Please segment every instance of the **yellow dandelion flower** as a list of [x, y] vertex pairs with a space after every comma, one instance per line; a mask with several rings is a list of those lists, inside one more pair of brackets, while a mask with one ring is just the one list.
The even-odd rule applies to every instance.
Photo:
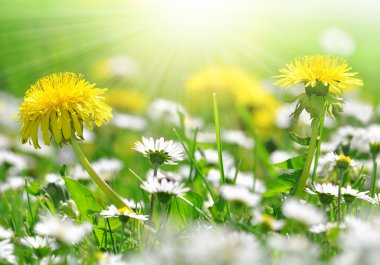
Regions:
[[358, 74], [355, 72], [350, 72], [351, 69], [345, 60], [335, 56], [325, 55], [315, 55], [313, 56], [305, 56], [301, 58], [298, 58], [286, 65], [286, 67], [279, 70], [282, 74], [274, 77], [281, 78], [274, 84], [287, 88], [299, 83], [304, 83], [305, 88], [310, 86], [313, 87], [317, 86], [317, 82], [321, 82], [325, 86], [329, 86], [329, 92], [336, 94], [340, 94], [351, 87], [356, 86], [363, 86], [363, 81], [354, 77]]
[[78, 137], [83, 138], [83, 124], [84, 122], [91, 131], [93, 127], [93, 121], [98, 127], [112, 119], [112, 109], [103, 102], [105, 97], [101, 96], [107, 89], [95, 88], [95, 84], [92, 84], [85, 80], [82, 75], [73, 73], [59, 73], [47, 76], [40, 79], [25, 93], [24, 101], [19, 108], [20, 112], [18, 115], [20, 121], [23, 123], [20, 131], [21, 137], [21, 142], [24, 143], [32, 141], [35, 148], [40, 148], [38, 141], [38, 128], [41, 128], [44, 143], [49, 146], [51, 139], [51, 134], [57, 143], [68, 142], [75, 132]]

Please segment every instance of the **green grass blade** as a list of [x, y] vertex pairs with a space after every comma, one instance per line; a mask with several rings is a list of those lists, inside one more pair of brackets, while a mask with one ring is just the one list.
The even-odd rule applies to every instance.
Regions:
[[225, 179], [223, 161], [222, 150], [222, 146], [220, 132], [220, 125], [219, 120], [218, 107], [217, 102], [216, 95], [214, 92], [213, 99], [214, 115], [215, 127], [216, 141], [217, 145], [218, 155], [219, 166], [221, 178], [221, 185], [223, 185], [226, 183]]

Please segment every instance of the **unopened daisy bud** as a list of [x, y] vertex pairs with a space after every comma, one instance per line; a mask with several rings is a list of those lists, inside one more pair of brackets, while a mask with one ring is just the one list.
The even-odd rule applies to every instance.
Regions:
[[376, 158], [379, 153], [380, 153], [380, 142], [371, 142], [370, 145], [370, 151], [372, 155], [372, 157]]
[[35, 148], [40, 148], [38, 141], [38, 128], [41, 128], [44, 144], [50, 145], [52, 135], [58, 144], [70, 142], [71, 137], [75, 136], [83, 139], [83, 123], [92, 131], [94, 122], [98, 127], [112, 119], [112, 109], [104, 103], [102, 95], [107, 89], [95, 88], [95, 84], [92, 84], [85, 80], [82, 75], [73, 73], [59, 73], [47, 76], [40, 79], [25, 93], [24, 101], [19, 108], [20, 112], [18, 115], [20, 121], [23, 123], [20, 131], [21, 143], [32, 142]]
[[175, 143], [171, 140], [166, 142], [162, 137], [156, 141], [152, 138], [147, 138], [143, 137], [141, 142], [136, 142], [133, 149], [141, 153], [146, 157], [149, 158], [150, 162], [153, 166], [158, 167], [164, 164], [168, 164], [175, 165], [177, 161], [183, 161], [183, 150], [180, 144]]

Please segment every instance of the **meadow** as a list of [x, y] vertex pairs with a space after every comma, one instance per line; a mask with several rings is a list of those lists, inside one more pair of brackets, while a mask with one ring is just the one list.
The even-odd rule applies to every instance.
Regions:
[[353, 1], [267, 1], [167, 1], [65, 1], [59, 2], [14, 0], [0, 3], [0, 147], [0, 264], [122, 264], [208, 265], [289, 264], [378, 265], [380, 241], [380, 183], [378, 166], [380, 149], [380, 111], [378, 85], [378, 21], [375, 10], [380, 6], [368, 0], [359, 5]]

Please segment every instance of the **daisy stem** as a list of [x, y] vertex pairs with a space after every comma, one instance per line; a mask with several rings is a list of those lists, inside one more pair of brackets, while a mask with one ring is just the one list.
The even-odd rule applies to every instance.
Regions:
[[342, 219], [342, 191], [341, 193], [342, 188], [343, 178], [345, 171], [341, 170], [339, 170], [340, 180], [339, 182], [337, 203], [338, 211], [338, 226], [341, 223]]
[[132, 211], [126, 204], [122, 198], [101, 178], [93, 168], [88, 160], [82, 151], [78, 143], [74, 138], [71, 142], [74, 151], [78, 158], [80, 163], [99, 188], [106, 194], [108, 198], [112, 200], [117, 206], [118, 207], [125, 207]]
[[373, 171], [372, 182], [371, 193], [371, 197], [375, 197], [376, 191], [377, 174], [377, 169], [378, 167], [376, 159], [376, 156], [373, 156]]
[[[150, 206], [149, 217], [149, 223], [152, 224], [153, 224], [153, 213], [154, 209], [155, 197], [154, 193], [152, 193], [151, 198]], [[154, 165], [153, 170], [154, 170], [153, 175], [154, 178], [157, 178], [158, 171], [159, 167], [158, 165]]]
[[320, 120], [322, 120], [318, 117], [312, 120], [312, 125], [311, 123], [312, 129], [310, 139], [309, 147], [305, 163], [300, 178], [299, 178], [295, 192], [295, 196], [300, 197], [302, 196], [307, 180], [309, 176], [310, 169], [314, 155], [316, 146], [319, 128]]

